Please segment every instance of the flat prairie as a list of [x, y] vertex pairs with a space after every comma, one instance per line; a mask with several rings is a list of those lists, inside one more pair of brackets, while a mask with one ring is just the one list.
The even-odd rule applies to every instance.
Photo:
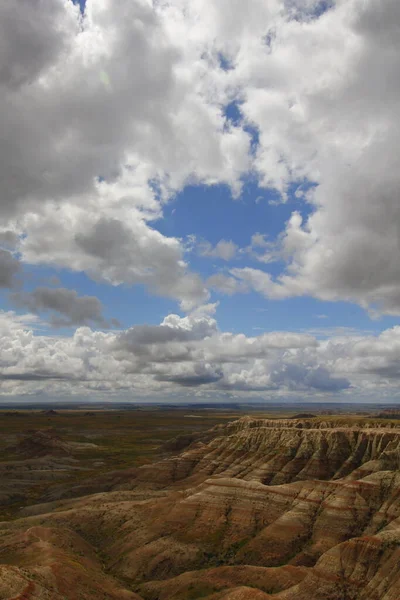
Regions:
[[[225, 423], [241, 416], [236, 412], [179, 410], [161, 410], [156, 408], [148, 410], [51, 410], [0, 410], [0, 515], [0, 520], [14, 517], [22, 507], [37, 503], [46, 498], [49, 491], [57, 485], [73, 486], [84, 480], [112, 471], [144, 465], [165, 456], [164, 443], [179, 436], [196, 434], [209, 429], [218, 424]], [[41, 432], [48, 438], [41, 441]]]

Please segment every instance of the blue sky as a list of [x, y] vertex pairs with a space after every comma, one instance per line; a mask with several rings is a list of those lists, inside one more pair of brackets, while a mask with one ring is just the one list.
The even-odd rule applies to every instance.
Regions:
[[86, 0], [75, 0], [75, 4], [78, 4], [80, 7], [81, 12], [84, 13], [86, 2]]
[[386, 0], [380, 6], [351, 0], [344, 3], [306, 0], [242, 4], [234, 15], [215, 0], [156, 2], [144, 0], [80, 0], [82, 19], [74, 1], [54, 0], [47, 12], [38, 14], [38, 6], [0, 7], [5, 52], [0, 61], [3, 91], [0, 108], [4, 117], [0, 242], [0, 395], [7, 397], [59, 397], [173, 399], [261, 398], [271, 402], [303, 398], [315, 401], [397, 399], [400, 375], [400, 239], [398, 117], [400, 50], [396, 34], [381, 36], [398, 18], [394, 4]]
[[[255, 181], [248, 180], [245, 184], [239, 198], [233, 198], [229, 188], [223, 185], [207, 186], [188, 186], [164, 205], [162, 217], [151, 224], [165, 236], [186, 239], [191, 235], [215, 245], [222, 239], [231, 240], [241, 248], [248, 246], [254, 233], [260, 233], [273, 241], [284, 231], [286, 222], [294, 210], [299, 211], [306, 217], [311, 211], [311, 207], [291, 193], [286, 203], [270, 204], [270, 200], [276, 199], [276, 194], [259, 187]], [[342, 301], [323, 301], [307, 296], [277, 300], [265, 298], [256, 293], [250, 291], [230, 296], [215, 292], [211, 300], [219, 302], [216, 314], [220, 328], [225, 331], [243, 332], [248, 336], [258, 335], [263, 331], [301, 331], [321, 329], [320, 336], [325, 336], [325, 330], [337, 328], [350, 328], [355, 330], [378, 333], [397, 324], [398, 318], [383, 315], [371, 318], [366, 310], [354, 303]], [[97, 296], [104, 306], [104, 314], [107, 319], [117, 318], [125, 328], [138, 324], [157, 324], [168, 314], [174, 312], [184, 315], [176, 301], [153, 294], [143, 285], [132, 286], [125, 284], [115, 286], [95, 281], [83, 272], [25, 265], [21, 282], [25, 291], [30, 292], [38, 285], [47, 285], [54, 276], [58, 280], [56, 286], [78, 290], [81, 295]], [[247, 255], [240, 255], [228, 262], [216, 257], [210, 258], [201, 256], [195, 248], [185, 255], [192, 269], [206, 279], [216, 272], [227, 272], [230, 268], [248, 266], [259, 269], [260, 263]], [[275, 278], [286, 268], [282, 261], [261, 267]], [[3, 307], [10, 310], [14, 308], [7, 291], [2, 291]]]

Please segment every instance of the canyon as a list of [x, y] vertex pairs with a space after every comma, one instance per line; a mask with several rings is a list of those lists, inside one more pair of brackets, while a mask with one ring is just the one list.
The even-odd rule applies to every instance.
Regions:
[[[37, 502], [23, 506], [12, 517], [0, 522], [0, 598], [10, 600], [179, 600], [203, 598], [209, 600], [398, 600], [400, 596], [400, 430], [395, 420], [358, 417], [262, 418], [244, 417], [178, 436], [161, 444], [159, 457], [146, 464], [85, 475], [85, 470], [72, 482], [61, 480], [45, 489]], [[52, 466], [75, 461], [74, 452], [85, 451], [57, 438], [53, 431], [32, 434], [15, 448], [27, 463], [24, 473], [29, 473], [31, 461], [45, 461]]]

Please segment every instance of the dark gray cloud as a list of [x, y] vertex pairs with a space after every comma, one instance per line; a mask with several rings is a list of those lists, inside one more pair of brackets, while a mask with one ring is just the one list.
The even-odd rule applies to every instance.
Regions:
[[[20, 0], [16, 3], [2, 2], [0, 8], [0, 32], [1, 42], [0, 75], [0, 84], [15, 89], [26, 83], [34, 81], [47, 67], [51, 65], [68, 45], [67, 31], [60, 25], [60, 21], [66, 12], [61, 3], [56, 1], [48, 3], [44, 0]], [[41, 18], [37, 19], [40, 13]]]
[[9, 252], [5, 250], [0, 248], [0, 288], [8, 288], [12, 287], [14, 280], [14, 276], [19, 272], [20, 268], [20, 264], [18, 260]]
[[200, 277], [187, 269], [187, 265], [182, 260], [182, 249], [177, 240], [166, 238], [145, 224], [138, 212], [136, 222], [129, 225], [117, 219], [103, 217], [75, 235], [73, 252], [80, 256], [86, 269], [95, 277], [116, 283], [139, 283], [147, 285], [154, 292], [161, 295], [180, 298], [189, 305], [195, 305], [201, 300], [205, 300], [208, 294]]
[[377, 364], [374, 366], [370, 365], [366, 365], [364, 369], [363, 369], [365, 373], [377, 375], [378, 377], [383, 379], [400, 380], [400, 360], [391, 362], [381, 365]]
[[159, 344], [165, 344], [171, 342], [184, 342], [196, 339], [192, 331], [188, 330], [174, 328], [164, 325], [159, 326], [143, 325], [138, 325], [133, 328], [121, 334], [119, 338], [119, 342], [121, 346], [127, 349], [135, 349], [138, 345]]
[[[95, 296], [79, 296], [76, 291], [63, 288], [56, 288], [38, 287], [33, 292], [17, 293], [10, 295], [16, 305], [23, 307], [34, 313], [50, 312], [50, 321], [53, 326], [57, 327], [83, 325], [91, 324], [108, 328], [110, 325], [102, 315], [103, 308], [101, 302]], [[115, 319], [113, 324], [119, 324]]]
[[74, 379], [74, 377], [70, 375], [64, 374], [59, 374], [49, 371], [39, 371], [35, 372], [28, 372], [20, 373], [16, 372], [6, 373], [0, 373], [0, 380], [6, 381], [37, 382], [49, 380], [64, 380], [69, 381]]
[[336, 392], [350, 388], [350, 383], [348, 379], [341, 377], [337, 377], [333, 376], [326, 367], [320, 366], [310, 366], [291, 363], [293, 364], [283, 364], [278, 370], [274, 370], [271, 374], [271, 383], [279, 387], [284, 386], [291, 390], [298, 390], [311, 388], [319, 391], [328, 392]]
[[132, 351], [137, 350], [138, 346], [144, 346], [154, 344], [166, 344], [176, 342], [183, 342], [198, 341], [203, 339], [216, 333], [216, 325], [215, 320], [207, 317], [201, 318], [191, 318], [181, 319], [176, 315], [170, 315], [162, 325], [137, 325], [120, 334], [117, 340], [117, 344], [119, 348]]
[[3, 230], [5, 231], [0, 231], [0, 245], [5, 247], [5, 249], [11, 250], [15, 249], [18, 243], [19, 239], [18, 235], [14, 232], [10, 230]]
[[[131, 235], [129, 230], [120, 220], [103, 218], [93, 225], [91, 229], [83, 233], [77, 233], [75, 236], [76, 243], [83, 251], [97, 258], [113, 261], [117, 259], [123, 260], [127, 250], [131, 242]], [[140, 249], [136, 244], [136, 252]]]
[[185, 387], [196, 387], [210, 384], [214, 384], [220, 380], [223, 376], [223, 372], [218, 372], [214, 373], [201, 373], [190, 375], [158, 375], [155, 377], [156, 381], [172, 383]]

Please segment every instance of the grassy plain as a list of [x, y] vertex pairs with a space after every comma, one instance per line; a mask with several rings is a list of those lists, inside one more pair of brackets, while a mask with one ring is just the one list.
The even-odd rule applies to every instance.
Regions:
[[[0, 411], [0, 478], [4, 482], [0, 486], [0, 521], [15, 517], [21, 508], [42, 501], [51, 488], [67, 481], [71, 487], [81, 481], [115, 470], [137, 467], [163, 457], [166, 453], [162, 447], [166, 441], [181, 435], [205, 431], [218, 424], [225, 423], [240, 416], [237, 412], [145, 409], [133, 410], [62, 410], [48, 416], [45, 411], [14, 411], [6, 410]], [[63, 443], [95, 444], [94, 447], [73, 450], [66, 459], [41, 457], [29, 462], [29, 456], [21, 455], [18, 447], [21, 442], [37, 431], [49, 431]], [[6, 483], [11, 492], [1, 499], [1, 492], [5, 490]]]

